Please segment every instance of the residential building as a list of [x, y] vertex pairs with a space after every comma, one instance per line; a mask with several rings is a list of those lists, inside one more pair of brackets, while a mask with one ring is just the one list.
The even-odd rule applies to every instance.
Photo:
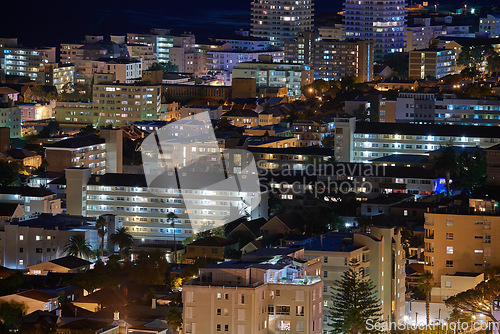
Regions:
[[481, 18], [479, 24], [479, 32], [487, 33], [491, 38], [499, 38], [500, 36], [500, 15], [496, 14], [498, 15], [487, 14], [486, 18]]
[[48, 119], [52, 118], [53, 114], [53, 110], [56, 105], [56, 101], [51, 101], [48, 103], [27, 103], [17, 104], [21, 112], [21, 122], [27, 121], [31, 121]]
[[490, 184], [500, 185], [500, 145], [497, 144], [485, 150], [486, 152], [486, 171], [487, 183]]
[[28, 76], [31, 80], [36, 81], [41, 67], [42, 67], [47, 63], [56, 61], [56, 52], [55, 47], [51, 48], [30, 48], [8, 47], [0, 48], [0, 59], [3, 59], [2, 68], [5, 72], [6, 75]]
[[251, 1], [251, 36], [269, 40], [273, 46], [283, 47], [285, 40], [296, 38], [298, 31], [303, 31], [312, 30], [313, 26], [314, 12], [314, 5], [313, 0], [300, 0], [292, 2], [285, 0], [274, 0], [270, 1], [258, 0]]
[[439, 124], [496, 126], [500, 124], [500, 117], [497, 115], [500, 110], [500, 100], [470, 99], [461, 99], [449, 94], [439, 97], [432, 93], [403, 93], [399, 93], [396, 104], [396, 122], [419, 123], [430, 123]]
[[100, 137], [96, 135], [89, 135], [79, 136], [61, 140], [45, 146], [45, 155], [47, 162], [47, 171], [54, 172], [62, 172], [68, 168], [89, 168], [93, 174], [104, 174], [108, 172], [117, 173], [122, 172], [123, 156], [122, 148], [123, 136], [121, 129], [100, 129]]
[[142, 44], [126, 44], [127, 49], [130, 57], [132, 58], [141, 59], [142, 63], [142, 70], [144, 71], [150, 68], [154, 64], [158, 62], [158, 60], [153, 50], [153, 46], [146, 45]]
[[[149, 120], [157, 120], [161, 112], [161, 89], [160, 85], [147, 85], [139, 83], [127, 84], [100, 83], [93, 86], [93, 92], [94, 94], [92, 102], [75, 102], [63, 101], [57, 102], [55, 110], [55, 117], [57, 121], [64, 122], [89, 123], [95, 126], [112, 124], [117, 125], [127, 125], [134, 121]], [[105, 74], [96, 74], [96, 77], [105, 76]]]
[[422, 50], [409, 51], [409, 79], [421, 79], [432, 78], [439, 79], [448, 75], [455, 74], [456, 65], [455, 50], [449, 49], [422, 49]]
[[333, 148], [311, 147], [298, 147], [280, 148], [254, 147], [249, 147], [248, 150], [253, 153], [257, 167], [266, 170], [311, 170], [311, 168], [318, 169], [323, 165], [328, 164], [334, 154]]
[[373, 41], [349, 40], [340, 40], [321, 37], [318, 32], [300, 32], [295, 40], [285, 41], [285, 48], [286, 60], [298, 64], [309, 64], [314, 68], [314, 79], [333, 80], [338, 80], [346, 76], [356, 76], [363, 82], [373, 80], [373, 72], [374, 54]]
[[357, 122], [352, 118], [337, 118], [335, 122], [335, 160], [341, 162], [367, 162], [372, 159], [394, 154], [423, 154], [428, 151], [437, 149], [443, 145], [452, 145], [464, 147], [474, 147], [487, 148], [496, 144], [500, 143], [500, 135], [495, 127], [482, 126], [420, 124], [388, 123]]
[[183, 262], [189, 262], [189, 260], [193, 261], [199, 258], [221, 260], [225, 258], [233, 252], [238, 252], [238, 242], [224, 238], [213, 236], [204, 238], [199, 239], [187, 245], [186, 246], [185, 252], [183, 255]]
[[306, 259], [320, 258], [322, 263], [321, 274], [323, 282], [323, 310], [324, 318], [323, 330], [331, 329], [328, 325], [328, 320], [327, 316], [332, 305], [331, 298], [336, 281], [341, 279], [344, 272], [348, 270], [351, 261], [356, 259], [360, 266], [360, 271], [363, 277], [372, 281], [376, 288], [375, 294], [379, 298], [381, 305], [381, 318], [396, 321], [403, 319], [405, 312], [405, 252], [402, 245], [400, 233], [394, 228], [371, 227], [369, 234], [356, 233], [352, 234], [338, 233], [330, 233], [311, 238], [294, 244], [304, 246], [304, 255]]
[[266, 50], [248, 51], [236, 49], [237, 50], [210, 50], [206, 52], [206, 69], [208, 73], [216, 75], [216, 77], [222, 85], [231, 86], [232, 84], [232, 74], [233, 70], [239, 63], [257, 61], [261, 55], [271, 55], [273, 58], [273, 62], [283, 62], [285, 53], [280, 50]]
[[77, 43], [61, 43], [59, 51], [60, 57], [60, 62], [63, 64], [71, 63], [73, 64], [77, 58], [78, 49], [84, 45], [85, 44]]
[[10, 138], [17, 138], [21, 137], [21, 109], [17, 106], [10, 106], [0, 104], [0, 127], [10, 128]]
[[457, 294], [470, 289], [474, 289], [477, 285], [485, 280], [484, 273], [462, 272], [457, 271], [453, 274], [448, 274], [440, 276], [440, 285], [437, 287], [433, 287], [431, 293], [431, 302], [443, 303], [450, 297], [457, 295]]
[[15, 302], [20, 303], [26, 305], [27, 310], [26, 311], [27, 314], [31, 313], [35, 311], [46, 311], [50, 312], [57, 309], [59, 305], [58, 300], [58, 295], [38, 290], [33, 289], [13, 294], [0, 296], [0, 301], [7, 302]]
[[406, 33], [407, 44], [405, 52], [408, 52], [414, 50], [419, 50], [428, 48], [430, 43], [431, 39], [437, 38], [441, 36], [446, 34], [446, 31], [442, 24], [440, 25], [431, 25], [431, 18], [425, 17], [414, 17], [412, 25], [408, 25]]
[[15, 203], [20, 204], [25, 213], [28, 215], [39, 213], [45, 213], [58, 214], [62, 212], [61, 200], [57, 198], [55, 194], [51, 191], [46, 189], [40, 188], [8, 186], [2, 186], [0, 189], [0, 203]]
[[87, 270], [91, 268], [92, 263], [86, 260], [79, 258], [75, 256], [67, 256], [51, 260], [41, 263], [32, 265], [27, 267], [30, 275], [46, 275], [51, 272], [58, 273], [77, 273], [82, 272]]
[[92, 73], [112, 73], [117, 83], [123, 83], [127, 84], [142, 80], [142, 74], [143, 66], [141, 58], [120, 57], [118, 58], [100, 58], [96, 60], [92, 61]]
[[[189, 184], [183, 184], [183, 192], [190, 192], [194, 198], [190, 199], [190, 205], [196, 209], [188, 215], [185, 206], [185, 202], [176, 182], [170, 177], [166, 177], [167, 185], [148, 187], [144, 174], [117, 174], [109, 173], [102, 175], [91, 175], [89, 169], [66, 169], [66, 179], [67, 213], [95, 217], [104, 214], [113, 214], [117, 215], [125, 228], [136, 238], [142, 238], [150, 240], [172, 240], [174, 232], [178, 241], [193, 235], [193, 229], [208, 225], [213, 226], [220, 226], [224, 224], [225, 218], [229, 213], [224, 206], [217, 206], [217, 202], [223, 205], [227, 202], [231, 202], [245, 210], [249, 210], [249, 204], [257, 208], [248, 214], [255, 218], [267, 216], [267, 201], [264, 194], [260, 194], [263, 198], [259, 205], [256, 200], [260, 198], [259, 194], [251, 193], [237, 193], [229, 192], [225, 189], [215, 190], [215, 196], [206, 194], [200, 189], [208, 181], [205, 175], [189, 177]], [[175, 220], [175, 227], [167, 226], [167, 215], [171, 211], [179, 217]], [[246, 203], [246, 208], [242, 207], [242, 203]]]
[[131, 33], [127, 33], [127, 44], [139, 44], [146, 45], [152, 47], [153, 53], [157, 58], [159, 62], [166, 62], [170, 61], [170, 53], [169, 55], [170, 48], [174, 46], [174, 36], [171, 35], [171, 31], [168, 29], [152, 29], [149, 34]]
[[[315, 334], [322, 333], [322, 322], [323, 283], [319, 277], [319, 259], [304, 260], [304, 249], [294, 250], [286, 249], [269, 249], [269, 251], [247, 253], [249, 258], [240, 262], [226, 262], [201, 268], [199, 278], [183, 285], [182, 297], [183, 301], [183, 327], [185, 332], [193, 334], [200, 333], [214, 334], [222, 332], [237, 333], [279, 333], [287, 331], [297, 333], [301, 332]], [[268, 255], [259, 261], [254, 257]], [[272, 254], [274, 258], [271, 262]]]
[[165, 84], [161, 86], [163, 90], [162, 94], [167, 97], [170, 97], [176, 101], [191, 100], [194, 98], [200, 98], [206, 99], [212, 101], [224, 101], [231, 98], [231, 87], [225, 86], [195, 85], [179, 84]]
[[327, 26], [319, 27], [318, 29], [319, 37], [322, 39], [343, 40], [345, 37], [344, 25], [342, 24], [334, 24], [334, 26]]
[[40, 167], [42, 163], [42, 159], [41, 155], [35, 153], [35, 152], [25, 149], [12, 148], [8, 150], [0, 153], [0, 160], [11, 162], [16, 162], [23, 166], [28, 170], [32, 170], [36, 169]]
[[172, 119], [173, 117], [177, 120], [205, 112], [209, 112], [210, 119], [215, 120], [220, 120], [222, 113], [222, 106], [218, 105], [186, 105], [174, 111]]
[[65, 90], [71, 91], [72, 86], [75, 82], [75, 69], [74, 65], [70, 64], [58, 63], [45, 63], [38, 73], [38, 82], [40, 85], [55, 86], [57, 91], [59, 94], [65, 92]]
[[12, 219], [17, 219], [21, 218], [26, 214], [19, 203], [1, 203], [0, 206], [0, 221], [4, 221]]
[[309, 65], [305, 65], [288, 63], [276, 63], [272, 62], [272, 57], [268, 57], [260, 56], [258, 62], [247, 62], [239, 63], [233, 70], [233, 78], [255, 78], [257, 86], [282, 87], [287, 87], [289, 97], [295, 99], [301, 96], [301, 87], [310, 84], [314, 79], [314, 74]]
[[233, 126], [240, 127], [250, 128], [259, 126], [259, 114], [253, 110], [247, 109], [236, 109], [225, 112], [222, 117], [228, 120]]
[[219, 38], [215, 38], [215, 43], [224, 43], [223, 48], [225, 49], [245, 51], [265, 51], [273, 48], [272, 47], [270, 40], [262, 38], [253, 37], [247, 36], [236, 35], [232, 36]]
[[425, 213], [425, 269], [433, 274], [436, 282], [440, 282], [442, 276], [451, 275], [457, 272], [481, 273], [500, 264], [500, 259], [497, 255], [497, 249], [500, 244], [496, 231], [500, 218], [498, 211], [498, 204], [494, 201], [475, 199], [471, 199], [461, 207], [449, 207], [433, 212]]
[[[70, 237], [77, 235], [85, 236], [86, 241], [95, 249], [100, 246], [100, 239], [94, 227], [95, 223], [95, 219], [78, 216], [73, 216], [48, 213], [21, 219], [14, 219], [9, 222], [2, 222], [0, 225], [0, 265], [14, 269], [25, 269], [29, 266], [60, 258], [64, 256], [64, 247], [68, 242]], [[111, 233], [120, 226], [116, 224], [110, 224]]]
[[382, 60], [386, 54], [400, 52], [404, 52], [406, 45], [405, 37], [406, 31], [406, 6], [407, 4], [405, 0], [381, 0], [374, 4], [371, 0], [345, 0], [344, 5], [344, 14], [343, 16], [346, 39], [374, 40], [374, 54], [375, 60]]
[[300, 147], [307, 146], [322, 146], [322, 140], [328, 135], [332, 134], [334, 127], [334, 118], [326, 115], [324, 116], [312, 117], [294, 121], [292, 125], [293, 129], [293, 135], [298, 139]]

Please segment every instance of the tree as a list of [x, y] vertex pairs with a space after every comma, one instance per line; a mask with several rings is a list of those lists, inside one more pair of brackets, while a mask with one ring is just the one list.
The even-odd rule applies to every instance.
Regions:
[[454, 150], [452, 146], [447, 146], [442, 149], [441, 153], [434, 162], [434, 169], [440, 174], [445, 176], [446, 186], [446, 193], [448, 198], [450, 195], [450, 182], [452, 173], [457, 170], [457, 158]]
[[120, 258], [122, 258], [123, 259], [125, 254], [127, 250], [131, 248], [134, 244], [132, 235], [128, 233], [124, 227], [118, 229], [116, 229], [115, 233], [114, 233], [109, 236], [109, 240], [110, 244], [114, 246], [118, 246], [120, 250]]
[[3, 186], [14, 186], [18, 184], [19, 183], [19, 179], [17, 171], [17, 167], [15, 163], [11, 162], [4, 161], [0, 161], [0, 185]]
[[48, 138], [54, 135], [58, 134], [59, 130], [60, 132], [60, 127], [58, 122], [53, 120], [50, 120], [47, 125], [38, 133], [38, 137], [43, 138]]
[[100, 256], [101, 260], [102, 260], [104, 252], [104, 240], [107, 230], [107, 222], [103, 217], [99, 217], [96, 222], [95, 228], [97, 231], [98, 235], [101, 239], [101, 250], [100, 248], [101, 253]]
[[490, 280], [479, 283], [475, 288], [467, 290], [449, 298], [445, 302], [446, 306], [451, 307], [470, 314], [479, 313], [483, 314], [496, 324], [497, 320], [495, 317], [493, 312], [494, 308], [500, 299], [500, 279], [490, 279]]
[[168, 325], [171, 326], [177, 333], [181, 329], [183, 321], [182, 318], [182, 312], [179, 308], [175, 307], [169, 310], [166, 316], [166, 320]]
[[331, 134], [325, 135], [322, 140], [321, 143], [322, 146], [325, 147], [334, 147], [334, 140], [335, 136], [332, 132]]
[[426, 323], [429, 324], [430, 320], [430, 301], [431, 293], [433, 285], [434, 278], [432, 273], [428, 271], [422, 273], [419, 278], [419, 289], [423, 292], [425, 296], [426, 318]]
[[336, 281], [332, 288], [333, 289], [332, 296], [333, 305], [328, 316], [329, 321], [328, 325], [333, 327], [336, 332], [340, 332], [354, 334], [362, 332], [366, 332], [366, 322], [370, 320], [374, 321], [380, 317], [381, 306], [379, 301], [375, 294], [375, 286], [372, 281], [364, 277], [364, 272], [356, 259], [352, 259], [350, 263], [350, 268], [342, 275], [341, 279]]
[[91, 135], [93, 134], [96, 135], [98, 134], [98, 130], [96, 128], [95, 129], [91, 123], [80, 129], [79, 133], [76, 134], [76, 136]]
[[457, 162], [458, 176], [456, 186], [466, 192], [471, 192], [475, 188], [485, 184], [486, 176], [486, 159], [485, 155], [478, 150], [474, 154], [470, 154], [467, 150], [463, 150], [461, 154], [457, 158]]
[[178, 217], [172, 212], [169, 212], [167, 215], [167, 222], [169, 222], [172, 228], [173, 232], [174, 249], [173, 260], [174, 263], [177, 264], [177, 246], [176, 242], [175, 225], [174, 226], [175, 221]]
[[21, 323], [21, 319], [27, 311], [27, 308], [25, 304], [12, 301], [9, 302], [5, 301], [0, 301], [0, 332], [10, 332], [11, 330], [16, 331], [20, 327]]
[[75, 256], [81, 258], [89, 258], [92, 254], [92, 250], [90, 244], [86, 241], [85, 236], [81, 234], [77, 234], [69, 238], [69, 242], [64, 246], [64, 252], [66, 255]]

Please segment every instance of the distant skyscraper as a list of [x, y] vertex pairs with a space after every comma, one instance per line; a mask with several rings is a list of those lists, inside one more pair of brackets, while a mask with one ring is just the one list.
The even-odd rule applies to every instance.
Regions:
[[405, 46], [406, 12], [405, 13], [406, 0], [345, 0], [344, 5], [344, 15], [345, 35], [346, 39], [353, 39], [374, 40], [375, 59], [381, 60], [387, 53], [404, 52]]
[[270, 40], [272, 45], [280, 47], [284, 46], [284, 41], [297, 37], [297, 32], [311, 30], [313, 26], [314, 6], [312, 0], [299, 0], [295, 1], [285, 0], [253, 0], [251, 3], [252, 14], [251, 15], [251, 30], [252, 36]]

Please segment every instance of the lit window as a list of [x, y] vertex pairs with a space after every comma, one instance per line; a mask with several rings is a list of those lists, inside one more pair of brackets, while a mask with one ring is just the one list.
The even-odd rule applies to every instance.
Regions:
[[453, 254], [453, 246], [447, 246], [446, 250], [447, 248], [447, 254]]

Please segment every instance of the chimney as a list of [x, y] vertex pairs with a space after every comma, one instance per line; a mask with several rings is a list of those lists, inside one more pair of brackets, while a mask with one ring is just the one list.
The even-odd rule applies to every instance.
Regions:
[[156, 298], [152, 298], [151, 302], [152, 302], [151, 308], [154, 309], [156, 309]]
[[120, 320], [119, 313], [119, 311], [115, 311], [114, 313], [113, 320], [116, 321]]

